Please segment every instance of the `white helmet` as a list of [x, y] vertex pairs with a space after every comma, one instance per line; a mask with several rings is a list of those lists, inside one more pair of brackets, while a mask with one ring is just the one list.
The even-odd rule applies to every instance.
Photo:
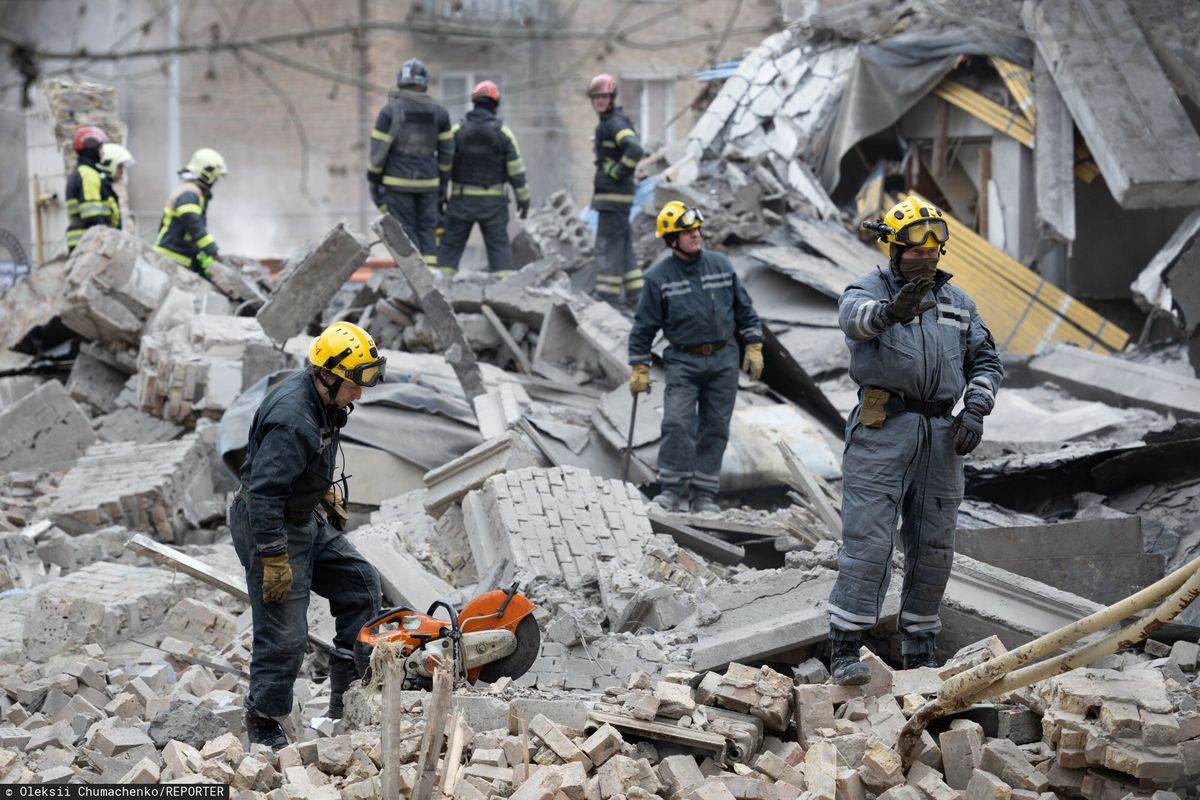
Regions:
[[119, 144], [109, 142], [102, 146], [100, 159], [96, 166], [111, 177], [115, 175], [118, 168], [123, 165], [132, 165], [137, 163], [129, 150]]
[[221, 176], [229, 173], [224, 158], [215, 150], [208, 148], [201, 148], [194, 153], [186, 166], [184, 171], [204, 183], [211, 186]]

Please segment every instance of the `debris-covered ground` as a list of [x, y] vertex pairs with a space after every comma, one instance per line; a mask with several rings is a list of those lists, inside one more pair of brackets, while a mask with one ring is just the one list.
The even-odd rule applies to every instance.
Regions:
[[[1173, 341], [1112, 345], [1113, 325], [1064, 294], [1053, 312], [1023, 289], [1032, 313], [1010, 319], [994, 295], [979, 306], [1007, 351], [1008, 376], [980, 447], [969, 459], [954, 571], [944, 599], [939, 670], [893, 671], [898, 585], [888, 595], [880, 628], [868, 640], [872, 682], [852, 689], [828, 683], [825, 604], [836, 573], [842, 421], [856, 401], [835, 309], [842, 288], [878, 258], [817, 179], [818, 155], [842, 103], [861, 43], [831, 33], [790, 30], [769, 38], [728, 77], [686, 142], [647, 161], [652, 207], [675, 197], [705, 209], [707, 244], [731, 256], [769, 329], [763, 382], [743, 381], [724, 465], [720, 514], [666, 514], [650, 509], [663, 400], [659, 370], [631, 430], [625, 347], [631, 312], [590, 300], [591, 235], [567, 194], [553, 195], [530, 215], [517, 247], [525, 266], [507, 278], [469, 271], [435, 283], [406, 241], [375, 228], [397, 265], [348, 283], [371, 249], [363, 234], [340, 225], [290, 259], [278, 281], [257, 263], [219, 263], [212, 284], [163, 260], [134, 235], [91, 228], [72, 257], [42, 266], [0, 299], [0, 725], [0, 783], [224, 782], [240, 797], [374, 799], [432, 786], [456, 798], [616, 798], [902, 800], [1197, 797], [1200, 775], [1200, 608], [1191, 608], [1145, 643], [942, 719], [927, 729], [911, 769], [903, 771], [896, 743], [907, 717], [950, 676], [1121, 600], [1200, 556], [1200, 385], [1187, 358], [1187, 313], [1161, 296], [1200, 268], [1176, 242], [1138, 293], [1164, 314]], [[326, 718], [329, 609], [313, 598], [308, 652], [284, 751], [246, 750], [241, 707], [249, 665], [249, 616], [242, 572], [223, 521], [254, 410], [274, 382], [301, 364], [312, 334], [334, 319], [353, 320], [373, 333], [388, 358], [388, 382], [366, 391], [343, 432], [352, 516], [348, 537], [380, 571], [386, 605], [423, 609], [517, 583], [535, 603], [542, 648], [525, 675], [456, 688], [447, 709], [428, 691], [383, 692], [378, 679], [349, 693], [343, 721]], [[634, 222], [643, 263], [660, 254], [647, 215]], [[968, 282], [980, 267], [964, 258], [953, 270]], [[630, 480], [621, 480], [625, 442], [633, 441]], [[975, 89], [1002, 97], [1000, 75]], [[445, 757], [421, 749], [445, 739]]]

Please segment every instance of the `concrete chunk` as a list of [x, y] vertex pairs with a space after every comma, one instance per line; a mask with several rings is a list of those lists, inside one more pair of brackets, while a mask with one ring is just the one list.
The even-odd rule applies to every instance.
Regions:
[[0, 438], [0, 474], [31, 468], [56, 469], [72, 465], [83, 455], [96, 438], [88, 419], [58, 381], [51, 379], [0, 413], [0, 427], [5, 433]]
[[1048, 785], [1047, 777], [1031, 765], [1023, 752], [1012, 742], [1006, 739], [994, 739], [983, 746], [979, 768], [998, 777], [1012, 788], [1038, 792], [1044, 792]]
[[329, 231], [321, 242], [299, 260], [295, 267], [286, 273], [273, 294], [258, 312], [256, 317], [269, 338], [281, 345], [293, 336], [302, 333], [307, 323], [326, 307], [333, 296], [368, 257], [369, 249], [361, 237], [347, 229], [344, 222], [339, 222]]
[[1012, 789], [1000, 778], [986, 771], [978, 770], [972, 776], [966, 789], [965, 800], [1010, 800], [1012, 796]]

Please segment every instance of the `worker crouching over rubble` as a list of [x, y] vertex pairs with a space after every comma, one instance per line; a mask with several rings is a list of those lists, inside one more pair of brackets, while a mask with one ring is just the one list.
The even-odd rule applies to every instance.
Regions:
[[[984, 416], [991, 412], [1004, 372], [992, 337], [969, 294], [949, 283], [952, 276], [936, 267], [950, 235], [942, 211], [911, 195], [893, 207], [881, 221], [866, 224], [889, 250], [889, 266], [861, 277], [844, 291], [839, 304], [839, 321], [851, 353], [850, 374], [859, 386], [859, 402], [847, 421], [842, 514], [843, 542], [838, 561], [838, 576], [829, 601], [832, 679], [838, 685], [866, 684], [870, 674], [858, 655], [860, 634], [875, 626], [890, 580], [893, 539], [899, 517], [905, 567], [899, 621], [904, 669], [935, 665], [935, 639], [940, 630], [939, 607], [951, 570], [958, 507], [963, 497], [963, 458], [981, 442]], [[965, 407], [955, 418], [949, 414], [961, 396]]]
[[635, 395], [649, 390], [651, 347], [660, 328], [670, 344], [664, 355], [667, 380], [658, 466], [661, 492], [653, 501], [669, 511], [677, 509], [690, 488], [690, 511], [697, 512], [719, 511], [714, 499], [719, 490], [719, 476], [738, 387], [738, 348], [734, 341], [735, 334], [746, 344], [742, 368], [756, 381], [763, 371], [761, 323], [727, 256], [703, 250], [700, 212], [674, 200], [666, 204], [657, 217], [657, 232], [672, 252], [648, 271], [629, 339], [628, 356], [632, 369], [630, 388]]
[[279, 722], [291, 712], [294, 686], [306, 649], [309, 591], [328, 599], [337, 626], [330, 669], [330, 717], [341, 717], [343, 694], [357, 676], [353, 659], [355, 640], [363, 624], [379, 613], [381, 584], [375, 570], [344, 537], [346, 475], [334, 480], [340, 433], [363, 387], [375, 386], [383, 377], [385, 362], [370, 335], [354, 324], [335, 321], [311, 342], [308, 367], [288, 377], [265, 398], [251, 424], [247, 456], [228, 518], [234, 544], [245, 571], [253, 624], [250, 686], [244, 703], [248, 740], [278, 749], [288, 744]]

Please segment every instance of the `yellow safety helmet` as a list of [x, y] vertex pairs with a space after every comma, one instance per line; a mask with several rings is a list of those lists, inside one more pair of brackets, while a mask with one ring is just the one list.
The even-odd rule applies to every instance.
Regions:
[[386, 358], [380, 355], [375, 342], [365, 330], [350, 322], [338, 321], [331, 324], [310, 343], [308, 360], [311, 365], [325, 369], [338, 377], [364, 387], [374, 386], [383, 380]]
[[657, 216], [656, 227], [656, 237], [661, 238], [666, 235], [700, 228], [703, 220], [703, 216], [699, 209], [688, 207], [680, 201], [670, 201], [664, 205]]
[[211, 187], [220, 176], [228, 174], [227, 164], [221, 154], [211, 148], [202, 148], [195, 151], [184, 170]]
[[939, 208], [923, 201], [915, 195], [909, 195], [893, 206], [881, 220], [863, 223], [863, 227], [875, 233], [878, 237], [880, 245], [886, 250], [888, 244], [904, 248], [938, 246], [945, 245], [949, 238], [949, 229], [944, 214]]
[[125, 164], [132, 165], [136, 162], [129, 150], [119, 144], [108, 142], [101, 147], [101, 157], [96, 166], [111, 177], [115, 175], [117, 168]]

